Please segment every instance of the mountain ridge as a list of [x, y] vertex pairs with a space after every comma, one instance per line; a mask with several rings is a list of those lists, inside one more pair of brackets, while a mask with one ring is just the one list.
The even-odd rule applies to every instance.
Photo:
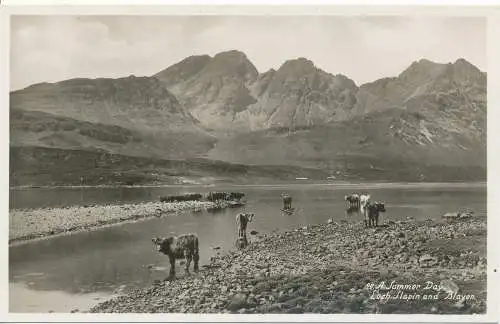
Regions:
[[345, 75], [330, 73], [319, 68], [309, 59], [301, 57], [285, 61], [277, 68], [260, 73], [244, 52], [233, 50], [210, 55], [196, 55], [190, 56], [150, 76], [94, 79], [76, 78], [55, 83], [39, 83], [10, 93], [11, 128], [11, 147], [39, 147], [77, 150], [82, 148], [145, 158], [171, 159], [203, 158], [247, 165], [290, 165], [326, 170], [331, 173], [347, 171], [349, 164], [364, 172], [399, 167], [404, 169], [403, 164], [452, 168], [463, 167], [486, 169], [486, 90], [487, 74], [462, 58], [448, 63], [437, 63], [424, 59], [414, 61], [397, 76], [387, 77], [359, 85]]

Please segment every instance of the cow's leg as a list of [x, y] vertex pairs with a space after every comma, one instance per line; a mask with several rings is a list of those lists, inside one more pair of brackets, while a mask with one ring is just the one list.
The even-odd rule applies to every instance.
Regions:
[[199, 251], [196, 249], [193, 254], [194, 267], [194, 271], [197, 272], [199, 271]]
[[169, 275], [171, 278], [175, 277], [175, 261], [176, 261], [174, 256], [169, 256], [170, 266], [170, 271]]
[[375, 227], [378, 227], [379, 213], [377, 212], [375, 216]]
[[185, 252], [186, 262], [185, 270], [186, 274], [190, 274], [189, 268], [192, 260], [192, 253], [190, 251], [186, 250]]
[[248, 243], [246, 232], [246, 227], [243, 231], [243, 237], [242, 235], [244, 243], [244, 247], [245, 247], [249, 244]]

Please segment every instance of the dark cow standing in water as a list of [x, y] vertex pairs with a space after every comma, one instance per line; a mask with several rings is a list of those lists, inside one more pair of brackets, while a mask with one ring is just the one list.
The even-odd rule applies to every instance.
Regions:
[[365, 222], [365, 227], [377, 227], [379, 218], [380, 212], [384, 212], [386, 211], [385, 206], [385, 204], [381, 202], [369, 202], [365, 207], [364, 213], [365, 217], [364, 223]]
[[345, 200], [348, 204], [347, 209], [349, 210], [357, 208], [359, 208], [360, 204], [360, 196], [357, 194], [350, 194], [352, 195], [347, 195], [345, 196]]
[[255, 214], [253, 213], [238, 213], [236, 216], [237, 229], [238, 237], [237, 245], [241, 248], [245, 247], [248, 243], [246, 232], [247, 227], [248, 223], [252, 222], [254, 218]]
[[198, 273], [199, 267], [199, 242], [198, 237], [194, 234], [186, 234], [176, 237], [174, 236], [166, 238], [160, 238], [156, 237], [151, 239], [159, 252], [168, 256], [170, 263], [170, 276], [175, 277], [175, 263], [176, 259], [186, 259], [186, 264], [185, 268], [186, 274], [189, 274], [189, 269], [191, 261], [194, 260], [194, 271]]
[[283, 208], [284, 210], [288, 210], [292, 208], [291, 205], [292, 201], [292, 197], [287, 193], [282, 193], [281, 196], [283, 200], [284, 207]]

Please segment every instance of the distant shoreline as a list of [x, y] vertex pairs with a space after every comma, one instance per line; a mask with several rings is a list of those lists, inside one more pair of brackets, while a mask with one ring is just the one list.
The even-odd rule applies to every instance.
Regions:
[[265, 184], [240, 184], [228, 183], [206, 184], [156, 184], [134, 185], [84, 185], [80, 186], [76, 185], [37, 186], [35, 185], [17, 186], [9, 187], [9, 190], [49, 189], [96, 189], [100, 188], [104, 189], [117, 188], [177, 188], [197, 188], [202, 187], [209, 188], [218, 186], [233, 187], [274, 187], [296, 185], [302, 186], [306, 185], [313, 186], [341, 186], [346, 187], [364, 185], [391, 186], [455, 186], [466, 185], [487, 186], [487, 181], [478, 181], [434, 182], [394, 182], [372, 181], [357, 182], [339, 181], [332, 181], [317, 183], [311, 182], [311, 180], [297, 180], [294, 182], [289, 182]]

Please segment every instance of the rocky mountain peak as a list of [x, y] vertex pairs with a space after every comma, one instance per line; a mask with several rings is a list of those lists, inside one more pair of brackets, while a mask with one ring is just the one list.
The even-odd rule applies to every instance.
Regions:
[[214, 58], [221, 59], [227, 59], [244, 60], [248, 60], [248, 59], [245, 53], [241, 51], [237, 50], [227, 50], [229, 51], [225, 51], [217, 53], [214, 57]]
[[231, 51], [220, 52], [214, 56], [202, 71], [203, 75], [207, 77], [228, 77], [242, 79], [246, 82], [252, 82], [256, 80], [259, 74], [255, 66], [250, 61], [244, 53], [236, 50], [229, 50]]
[[417, 82], [422, 82], [426, 79], [433, 78], [442, 73], [447, 66], [444, 64], [436, 63], [426, 59], [422, 59], [418, 61], [415, 61], [406, 69], [399, 75], [399, 79], [403, 80], [412, 79], [418, 79]]
[[462, 58], [458, 58], [452, 65], [453, 70], [455, 75], [455, 77], [464, 78], [468, 79], [472, 77], [475, 78], [484, 76], [484, 73], [475, 66], [466, 60]]
[[468, 61], [463, 58], [458, 58], [453, 64], [456, 66], [461, 67], [465, 67], [472, 68], [479, 71], [479, 69]]
[[303, 57], [298, 58], [285, 61], [277, 71], [279, 73], [294, 74], [298, 75], [299, 74], [308, 74], [316, 71], [317, 69], [312, 61]]
[[208, 63], [212, 58], [208, 55], [193, 55], [195, 56], [190, 56], [175, 64], [161, 71], [153, 76], [163, 82], [165, 86], [169, 87], [179, 83], [187, 80], [195, 75], [201, 71]]

